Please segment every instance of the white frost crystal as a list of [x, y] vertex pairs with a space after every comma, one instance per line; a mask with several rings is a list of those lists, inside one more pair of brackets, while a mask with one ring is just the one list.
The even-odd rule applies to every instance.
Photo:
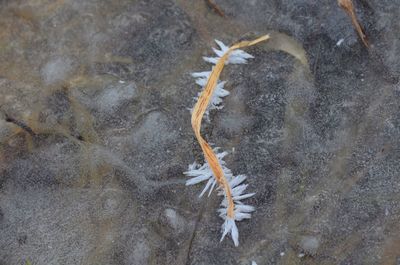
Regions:
[[[218, 80], [218, 82], [211, 99], [206, 111], [205, 116], [208, 121], [209, 111], [215, 109], [222, 109], [223, 107], [222, 102], [224, 97], [228, 96], [231, 93], [223, 88], [226, 82]], [[253, 56], [239, 49], [236, 49], [230, 53], [229, 57], [225, 64], [246, 64], [248, 59], [254, 58]], [[219, 59], [228, 51], [229, 47], [224, 44], [219, 40], [215, 40], [220, 48], [220, 50], [213, 48], [213, 50], [218, 57], [203, 57], [204, 61], [214, 64], [216, 64]], [[203, 88], [206, 84], [210, 74], [211, 74], [211, 71], [205, 71], [203, 72], [197, 72], [191, 73], [192, 77], [196, 78], [195, 82]], [[197, 100], [199, 95], [193, 99]]]
[[[253, 56], [239, 49], [236, 49], [230, 53], [228, 60], [225, 63], [226, 65], [230, 63], [231, 64], [246, 64], [248, 59], [254, 58]], [[207, 62], [214, 64], [216, 64], [219, 59], [228, 51], [229, 47], [222, 43], [221, 41], [215, 40], [216, 44], [217, 43], [221, 50], [216, 50], [218, 49], [213, 48], [213, 50], [217, 56], [218, 57], [203, 57], [203, 59]]]
[[[226, 81], [218, 81], [218, 82], [212, 96], [206, 111], [205, 115], [208, 119], [209, 112], [210, 110], [217, 109], [222, 109], [223, 107], [222, 102], [222, 98], [227, 96], [230, 94], [229, 91], [225, 90], [224, 87]], [[196, 78], [195, 83], [202, 87], [204, 87], [206, 84], [209, 76], [211, 72], [212, 71], [208, 71], [206, 72], [202, 72], [192, 73], [192, 76]], [[197, 102], [199, 96], [200, 96], [201, 92], [199, 92], [198, 96], [194, 98]]]
[[[202, 197], [207, 190], [210, 189], [208, 196], [210, 195], [216, 184], [216, 180], [213, 176], [212, 171], [208, 163], [203, 164], [205, 165], [200, 165], [195, 162], [189, 166], [188, 171], [183, 174], [194, 178], [192, 178], [186, 181], [186, 185], [193, 185], [208, 180], [204, 188], [199, 197]], [[216, 155], [223, 170], [224, 174], [227, 178], [231, 178], [232, 174], [230, 170], [225, 166], [226, 162], [222, 159], [227, 155], [227, 152], [218, 153], [216, 152]], [[216, 148], [214, 151], [218, 150]]]
[[[234, 203], [234, 218], [227, 217], [227, 210], [228, 204], [226, 196], [221, 203], [221, 208], [217, 211], [220, 213], [220, 217], [225, 220], [222, 228], [223, 233], [221, 238], [221, 242], [227, 234], [230, 233], [236, 247], [239, 245], [238, 235], [239, 235], [237, 227], [234, 221], [240, 221], [244, 219], [250, 219], [252, 214], [249, 214], [255, 210], [253, 206], [246, 205], [241, 202], [241, 200], [248, 198], [254, 195], [254, 193], [243, 194], [248, 185], [246, 184], [240, 184], [246, 179], [246, 175], [239, 175], [228, 180], [231, 190]], [[225, 194], [222, 189], [219, 193], [220, 196], [225, 196]]]
[[[248, 185], [246, 184], [241, 184], [246, 180], [246, 175], [241, 175], [233, 176], [231, 170], [226, 167], [226, 163], [223, 159], [227, 154], [227, 152], [216, 153], [216, 154], [225, 176], [228, 181], [232, 194], [233, 200], [235, 205], [234, 210], [234, 218], [229, 218], [227, 215], [227, 211], [228, 203], [226, 198], [224, 189], [219, 189], [218, 195], [224, 197], [221, 203], [221, 207], [218, 211], [220, 216], [224, 221], [222, 228], [222, 233], [221, 242], [229, 232], [236, 247], [239, 245], [239, 233], [235, 221], [252, 218], [250, 213], [255, 210], [253, 206], [246, 205], [241, 202], [241, 200], [248, 198], [254, 195], [254, 193], [243, 194]], [[217, 182], [213, 175], [211, 168], [207, 162], [203, 165], [200, 165], [195, 162], [189, 166], [188, 171], [184, 172], [185, 175], [192, 177], [192, 178], [186, 181], [186, 185], [192, 185], [207, 181], [206, 184], [199, 197], [203, 196], [206, 191], [209, 190], [209, 196], [217, 183]]]

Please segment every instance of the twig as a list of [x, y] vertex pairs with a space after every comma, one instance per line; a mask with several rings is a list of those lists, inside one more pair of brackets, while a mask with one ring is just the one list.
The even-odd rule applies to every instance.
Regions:
[[211, 0], [206, 0], [207, 5], [212, 9], [215, 11], [213, 12], [215, 12], [222, 17], [225, 17], [225, 15], [223, 11], [222, 11], [220, 7], [219, 7]]
[[203, 204], [196, 219], [194, 227], [190, 238], [188, 248], [187, 247], [186, 262], [183, 264], [189, 264], [190, 259], [190, 255], [192, 248], [194, 240], [198, 226], [204, 212], [205, 206], [205, 204]]
[[356, 30], [358, 34], [364, 45], [368, 48], [370, 47], [366, 36], [363, 29], [362, 28], [358, 21], [356, 14], [354, 10], [354, 6], [352, 2], [352, 0], [338, 0], [338, 4], [350, 17], [352, 21], [352, 23]]
[[36, 134], [32, 129], [32, 128], [28, 126], [25, 122], [17, 120], [9, 116], [5, 113], [6, 118], [6, 122], [8, 122], [12, 123], [16, 125], [28, 133], [32, 136], [35, 136]]
[[318, 51], [316, 57], [316, 59], [314, 63], [313, 72], [315, 76], [316, 74], [317, 68], [319, 59], [320, 57], [321, 47], [321, 43], [319, 40], [318, 45]]

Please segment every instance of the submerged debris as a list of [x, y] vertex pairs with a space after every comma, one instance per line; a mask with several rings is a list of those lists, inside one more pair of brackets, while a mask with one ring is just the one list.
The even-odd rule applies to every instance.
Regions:
[[[354, 8], [354, 6], [352, 2], [352, 0], [338, 0], [338, 3], [341, 8], [350, 16], [353, 25], [364, 45], [368, 48], [369, 48], [369, 44], [365, 33], [360, 24], [358, 21]], [[339, 43], [338, 47], [340, 45]]]
[[215, 4], [212, 0], [206, 0], [207, 5], [216, 12], [219, 16], [224, 17], [225, 17], [225, 14], [224, 13], [219, 6]]

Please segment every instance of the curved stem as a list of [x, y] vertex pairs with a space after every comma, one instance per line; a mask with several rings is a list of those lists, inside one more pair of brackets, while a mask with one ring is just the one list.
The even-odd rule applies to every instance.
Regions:
[[219, 77], [224, 67], [225, 63], [229, 57], [230, 53], [236, 49], [253, 45], [270, 38], [267, 34], [252, 41], [243, 41], [231, 46], [225, 54], [219, 59], [214, 67], [200, 96], [193, 109], [191, 120], [192, 128], [204, 154], [205, 158], [209, 165], [219, 185], [224, 190], [226, 199], [228, 204], [227, 209], [227, 214], [228, 218], [235, 219], [234, 208], [234, 203], [230, 186], [228, 181], [224, 175], [223, 170], [219, 162], [217, 157], [209, 145], [201, 135], [201, 122], [204, 114], [218, 82]]

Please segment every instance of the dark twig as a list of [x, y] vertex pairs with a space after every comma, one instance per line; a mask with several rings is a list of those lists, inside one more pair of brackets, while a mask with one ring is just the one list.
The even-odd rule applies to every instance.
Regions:
[[14, 124], [18, 126], [30, 134], [30, 135], [35, 136], [36, 134], [27, 124], [22, 121], [17, 120], [11, 117], [6, 114], [5, 113], [6, 118], [6, 122], [9, 122]]
[[206, 0], [207, 5], [212, 9], [215, 11], [213, 12], [215, 12], [222, 17], [225, 17], [225, 15], [223, 11], [222, 11], [220, 7], [219, 7], [211, 0]]
[[319, 40], [318, 45], [318, 49], [316, 57], [313, 68], [313, 73], [315, 77], [316, 75], [318, 65], [319, 57], [320, 59], [321, 47], [321, 43]]
[[197, 217], [195, 223], [191, 236], [187, 250], [186, 262], [184, 263], [188, 265], [189, 263], [190, 258], [190, 254], [192, 249], [193, 242], [195, 237], [198, 226], [199, 223], [201, 219], [205, 209], [205, 205], [207, 204], [203, 204]]

